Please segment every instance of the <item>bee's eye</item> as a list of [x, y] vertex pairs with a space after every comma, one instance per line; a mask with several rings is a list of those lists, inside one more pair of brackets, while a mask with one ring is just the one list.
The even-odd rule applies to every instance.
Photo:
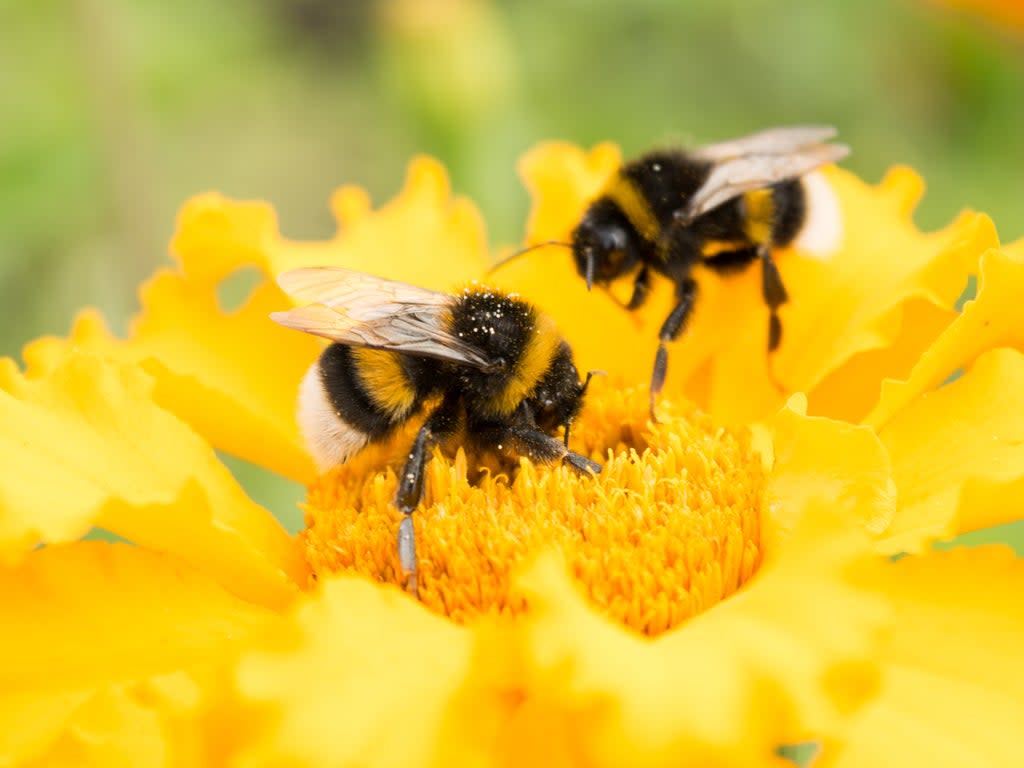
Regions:
[[603, 231], [600, 240], [601, 249], [607, 253], [610, 259], [613, 254], [618, 253], [617, 259], [621, 262], [622, 254], [627, 245], [627, 239], [626, 234], [620, 227], [609, 227]]
[[597, 271], [599, 276], [605, 279], [611, 279], [619, 275], [623, 270], [623, 265], [626, 253], [624, 249], [617, 248], [613, 250], [605, 251], [600, 258]]

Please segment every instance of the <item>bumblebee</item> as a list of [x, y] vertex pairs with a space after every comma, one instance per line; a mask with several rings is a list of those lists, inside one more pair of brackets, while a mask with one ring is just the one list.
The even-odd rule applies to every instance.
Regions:
[[[419, 413], [428, 410], [399, 476], [395, 504], [405, 515], [398, 533], [398, 556], [410, 591], [416, 594], [416, 563], [412, 515], [423, 494], [425, 464], [434, 446], [460, 435], [469, 448], [488, 450], [508, 458], [523, 456], [541, 463], [563, 462], [581, 474], [601, 472], [600, 464], [568, 449], [570, 425], [579, 412], [590, 376], [581, 384], [569, 344], [557, 334], [554, 321], [515, 295], [473, 285], [452, 296], [346, 269], [323, 267], [292, 270], [277, 278], [284, 292], [310, 304], [270, 315], [279, 324], [332, 340], [305, 375], [300, 387], [297, 421], [321, 472], [347, 460], [369, 444], [382, 441]], [[552, 436], [563, 427], [563, 442]]]
[[836, 134], [835, 128], [820, 126], [797, 126], [775, 128], [689, 151], [655, 151], [622, 166], [587, 210], [574, 230], [569, 243], [579, 275], [584, 278], [589, 290], [595, 282], [602, 287], [621, 277], [632, 276], [633, 290], [625, 309], [636, 310], [647, 300], [653, 274], [663, 275], [675, 284], [675, 303], [661, 327], [650, 387], [651, 414], [667, 373], [667, 343], [676, 340], [683, 331], [697, 299], [697, 284], [692, 275], [698, 264], [722, 274], [740, 271], [756, 260], [761, 262], [763, 299], [769, 308], [768, 353], [778, 348], [783, 333], [777, 309], [789, 299], [771, 250], [792, 243], [808, 219], [809, 197], [803, 176], [820, 166], [839, 161], [850, 153], [847, 146], [826, 142]]

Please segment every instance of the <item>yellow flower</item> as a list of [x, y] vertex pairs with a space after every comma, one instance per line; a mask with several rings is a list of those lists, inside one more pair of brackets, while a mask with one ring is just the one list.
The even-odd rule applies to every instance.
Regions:
[[[1016, 765], [1022, 757], [1014, 726], [1024, 717], [1024, 687], [1016, 660], [1024, 632], [1022, 564], [998, 547], [935, 553], [930, 542], [1020, 517], [1024, 472], [1024, 322], [1015, 303], [1024, 290], [1024, 246], [1000, 249], [989, 219], [969, 212], [941, 232], [921, 234], [909, 221], [922, 182], [899, 168], [874, 188], [835, 168], [825, 174], [839, 199], [844, 236], [823, 259], [792, 250], [778, 260], [791, 295], [775, 372], [790, 394], [771, 387], [762, 350], [766, 317], [754, 276], [701, 277], [703, 297], [690, 329], [672, 351], [665, 424], [647, 423], [645, 393], [659, 305], [634, 320], [599, 293], [587, 294], [563, 251], [548, 249], [523, 258], [495, 278], [552, 312], [585, 367], [610, 370], [608, 380], [595, 383], [573, 437], [574, 446], [607, 464], [596, 479], [522, 462], [514, 479], [478, 473], [471, 456], [435, 454], [416, 523], [421, 549], [422, 604], [386, 582], [395, 580], [394, 458], [410, 431], [317, 478], [293, 422], [297, 384], [320, 347], [316, 340], [275, 326], [266, 315], [288, 304], [270, 278], [299, 264], [340, 264], [441, 290], [480, 275], [489, 262], [482, 220], [470, 202], [451, 196], [441, 167], [419, 158], [399, 196], [376, 211], [359, 189], [342, 189], [332, 201], [340, 232], [327, 242], [297, 243], [281, 238], [269, 207], [204, 195], [184, 206], [172, 247], [177, 263], [148, 281], [128, 340], [114, 339], [93, 310], [80, 314], [68, 339], [45, 338], [26, 347], [24, 372], [9, 360], [0, 367], [0, 613], [5, 629], [0, 666], [0, 765], [779, 765], [778, 746], [816, 740], [826, 762], [852, 766], [927, 759], [930, 764]], [[616, 149], [543, 145], [526, 156], [522, 169], [535, 200], [527, 240], [562, 239], [620, 158]], [[309, 485], [306, 531], [292, 539], [237, 486], [213, 449], [242, 457]], [[265, 278], [237, 310], [220, 309], [216, 289], [232, 273], [253, 266]], [[979, 272], [979, 296], [958, 316], [952, 308], [970, 272]], [[116, 533], [137, 546], [79, 541], [94, 526]]]

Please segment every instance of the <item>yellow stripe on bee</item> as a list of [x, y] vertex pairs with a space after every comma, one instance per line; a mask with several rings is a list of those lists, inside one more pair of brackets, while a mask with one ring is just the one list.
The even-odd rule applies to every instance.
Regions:
[[535, 387], [540, 379], [547, 371], [556, 353], [561, 341], [554, 321], [548, 316], [536, 313], [533, 331], [526, 343], [522, 354], [512, 372], [512, 377], [504, 389], [492, 402], [491, 415], [498, 416], [509, 416]]
[[383, 350], [357, 348], [352, 350], [357, 375], [364, 385], [373, 403], [383, 411], [395, 416], [400, 416], [409, 412], [415, 404], [416, 394], [403, 369], [396, 353]]
[[744, 232], [753, 244], [767, 244], [771, 242], [772, 232], [775, 214], [775, 205], [772, 190], [768, 189], [761, 189], [743, 194], [743, 201], [745, 213], [744, 224]]
[[634, 182], [620, 173], [614, 176], [605, 191], [605, 195], [618, 205], [633, 226], [644, 239], [655, 243], [659, 237], [659, 227], [657, 219], [643, 195]]

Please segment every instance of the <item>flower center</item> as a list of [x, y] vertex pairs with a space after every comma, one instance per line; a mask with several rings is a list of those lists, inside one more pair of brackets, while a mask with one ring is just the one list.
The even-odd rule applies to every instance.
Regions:
[[[567, 467], [537, 466], [522, 460], [511, 483], [507, 473], [469, 472], [466, 454], [459, 448], [453, 461], [438, 452], [428, 466], [425, 497], [414, 515], [419, 563], [419, 597], [429, 608], [462, 623], [482, 613], [522, 611], [526, 603], [514, 588], [516, 567], [543, 549], [559, 548], [578, 583], [602, 612], [650, 636], [668, 630], [730, 595], [752, 576], [760, 561], [760, 523], [766, 477], [748, 434], [721, 429], [693, 408], [661, 403], [662, 424], [648, 424], [647, 393], [639, 388], [617, 389], [605, 383], [591, 386], [586, 409], [572, 429], [572, 448], [605, 463], [598, 477], [580, 477]], [[416, 428], [412, 425], [388, 445], [374, 447], [317, 480], [308, 493], [307, 526], [300, 539], [314, 575], [353, 571], [383, 582], [400, 584], [395, 537], [402, 515], [392, 505], [396, 481], [394, 471], [406, 454]]]

